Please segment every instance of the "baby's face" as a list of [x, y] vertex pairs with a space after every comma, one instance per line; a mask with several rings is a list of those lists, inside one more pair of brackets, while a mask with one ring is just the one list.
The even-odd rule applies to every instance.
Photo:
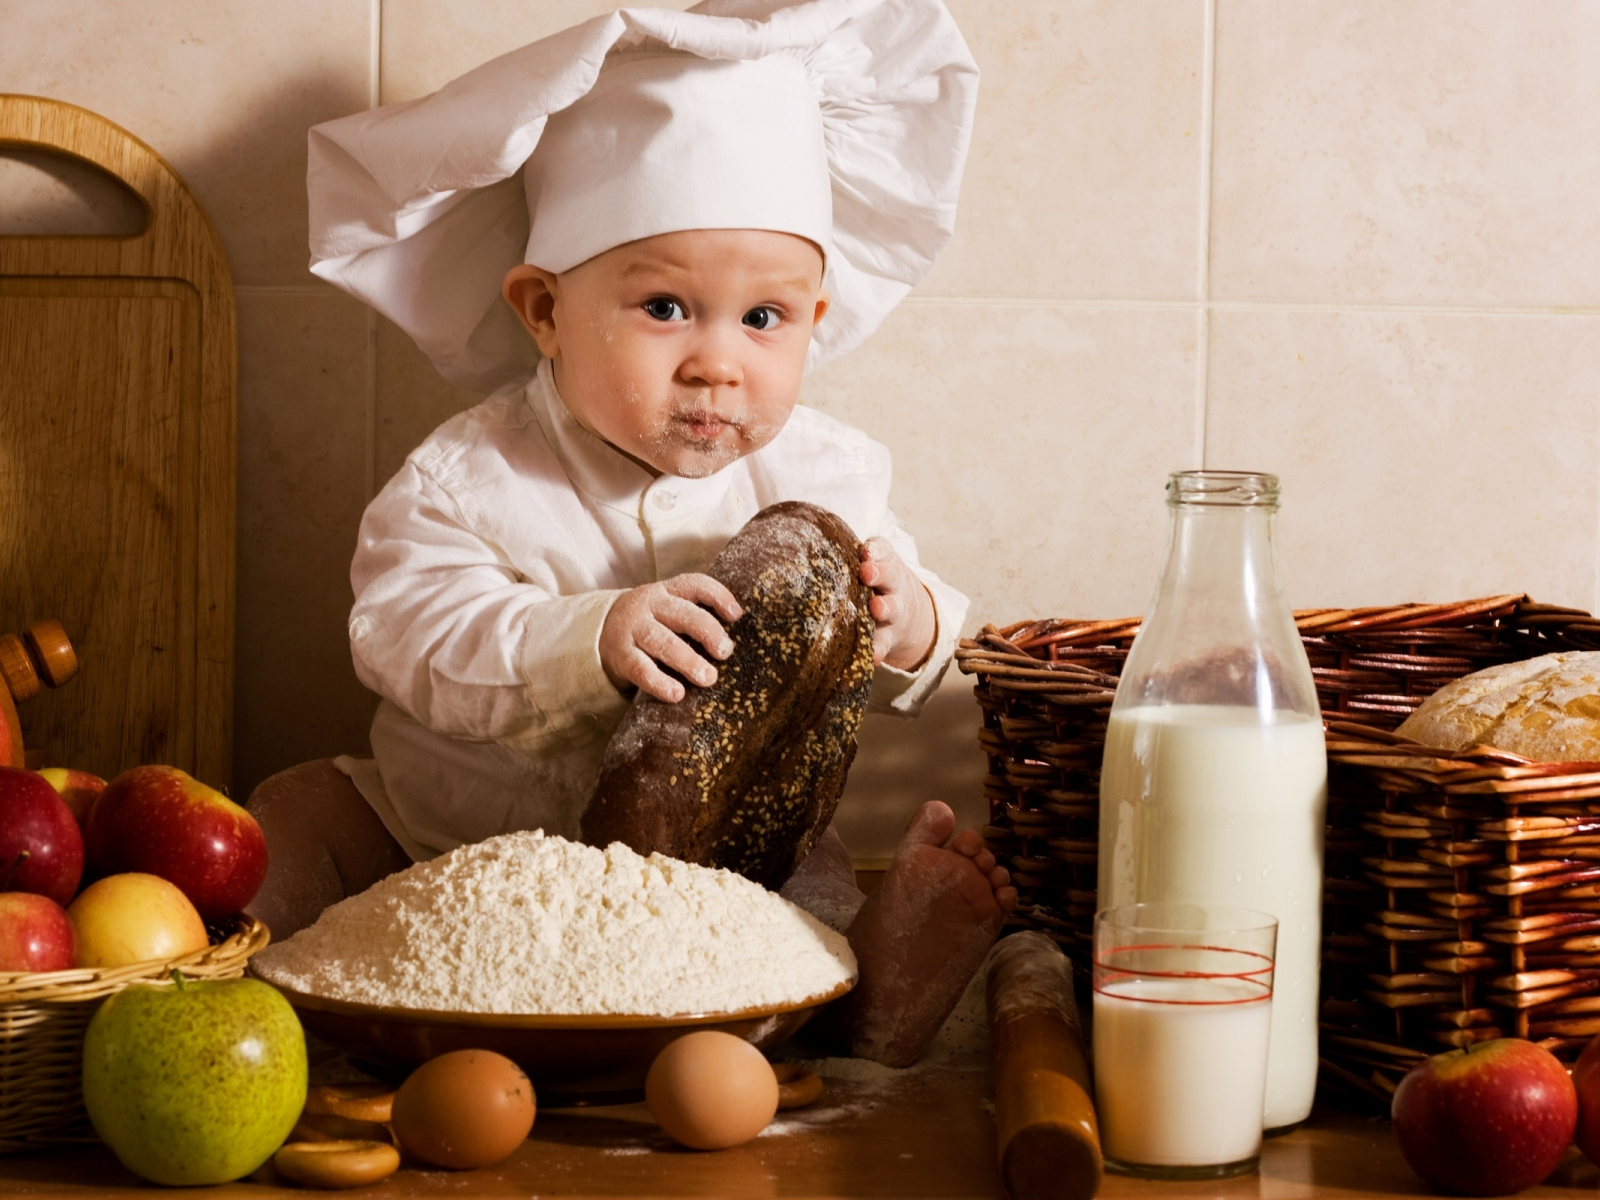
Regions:
[[692, 478], [704, 477], [769, 443], [784, 426], [797, 400], [812, 328], [827, 309], [821, 252], [810, 242], [792, 235], [756, 230], [695, 230], [660, 235], [614, 248], [556, 277], [535, 267], [517, 267], [507, 276], [506, 295], [553, 364], [556, 385], [565, 405], [585, 427], [657, 472]]

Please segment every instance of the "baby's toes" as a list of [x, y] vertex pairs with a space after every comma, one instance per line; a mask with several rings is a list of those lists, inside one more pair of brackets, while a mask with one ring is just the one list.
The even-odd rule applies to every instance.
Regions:
[[994, 856], [986, 846], [980, 846], [979, 851], [973, 856], [972, 861], [981, 874], [987, 875], [994, 870], [996, 863]]
[[1006, 886], [998, 889], [994, 895], [995, 901], [1004, 914], [1009, 915], [1014, 911], [1018, 900], [1018, 892], [1014, 887]]
[[947, 848], [970, 859], [975, 857], [981, 853], [986, 853], [981, 837], [976, 830], [968, 828], [959, 831], [950, 840]]
[[987, 877], [990, 884], [997, 892], [1001, 889], [1009, 887], [1010, 881], [1009, 870], [1000, 866], [994, 866], [987, 873]]

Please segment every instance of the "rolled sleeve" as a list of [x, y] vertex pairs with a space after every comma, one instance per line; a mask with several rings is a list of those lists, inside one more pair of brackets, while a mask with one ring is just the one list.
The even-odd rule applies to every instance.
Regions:
[[511, 748], [527, 754], [545, 754], [560, 746], [581, 744], [610, 734], [624, 715], [628, 702], [606, 675], [599, 652], [599, 639], [606, 617], [622, 590], [603, 590], [544, 601], [526, 624], [520, 656], [529, 698], [539, 717], [524, 734], [502, 739]]

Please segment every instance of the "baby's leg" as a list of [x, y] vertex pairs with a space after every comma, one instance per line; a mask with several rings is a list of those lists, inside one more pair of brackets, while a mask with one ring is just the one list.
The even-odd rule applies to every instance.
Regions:
[[866, 898], [856, 884], [853, 861], [835, 826], [830, 824], [807, 858], [779, 891], [781, 895], [839, 933], [846, 933]]
[[246, 910], [267, 925], [275, 941], [281, 941], [314, 922], [326, 907], [364, 890], [386, 876], [411, 865], [411, 861], [349, 779], [327, 760], [317, 760], [282, 771], [258, 785], [246, 806], [264, 830], [268, 849], [267, 880]]
[[955, 831], [955, 815], [946, 804], [929, 801], [915, 814], [879, 889], [862, 904], [847, 933], [858, 960], [860, 979], [854, 991], [841, 1002], [850, 1032], [853, 1054], [893, 1066], [909, 1066], [927, 1048], [981, 963], [1017, 899], [1006, 869], [999, 867], [975, 830]]

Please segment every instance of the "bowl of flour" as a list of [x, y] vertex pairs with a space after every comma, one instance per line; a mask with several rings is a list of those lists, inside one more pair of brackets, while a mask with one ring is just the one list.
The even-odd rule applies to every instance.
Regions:
[[794, 905], [737, 874], [613, 845], [603, 850], [533, 831], [497, 836], [409, 868], [326, 910], [315, 924], [254, 957], [251, 972], [285, 992], [309, 1031], [361, 1058], [405, 1067], [460, 1047], [490, 1049], [517, 1060], [543, 1092], [589, 1099], [637, 1090], [656, 1051], [692, 1029], [722, 1029], [764, 1047], [788, 1038], [821, 1005], [848, 992], [856, 980], [856, 962], [845, 939]]

